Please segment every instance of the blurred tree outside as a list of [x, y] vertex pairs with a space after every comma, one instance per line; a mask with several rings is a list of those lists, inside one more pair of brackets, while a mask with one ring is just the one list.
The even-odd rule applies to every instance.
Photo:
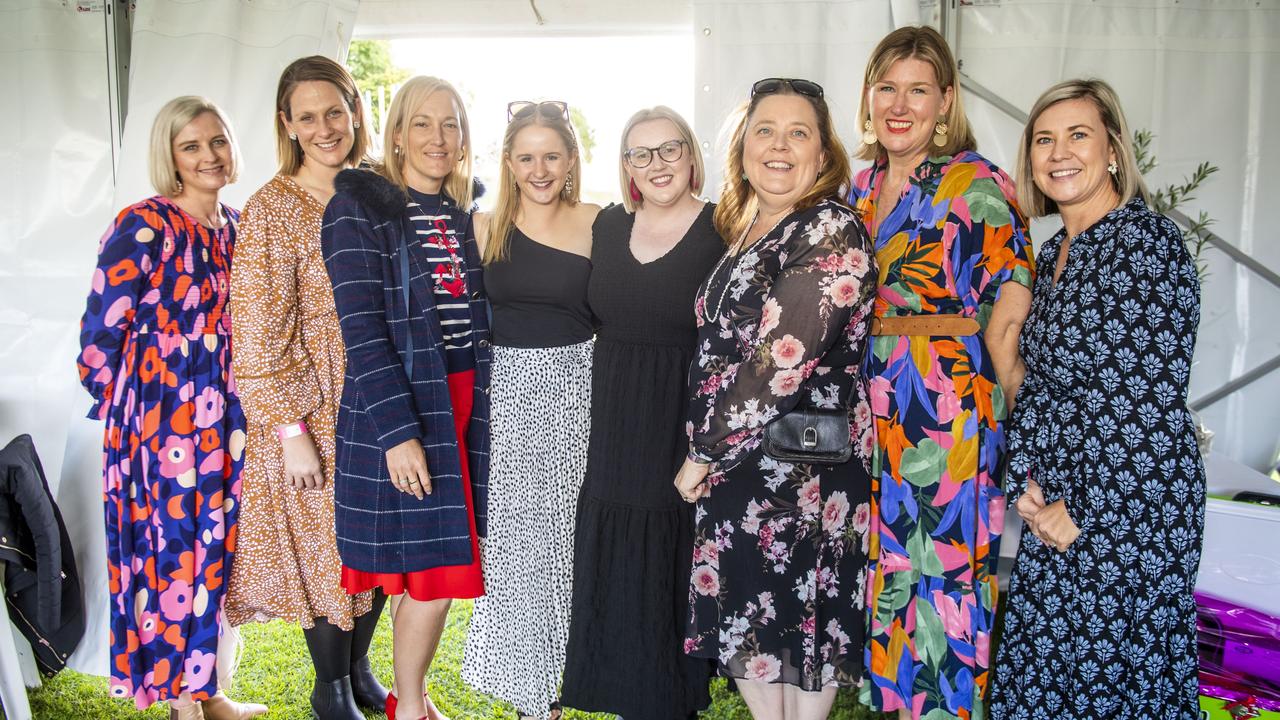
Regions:
[[591, 162], [593, 157], [593, 150], [597, 144], [593, 130], [580, 108], [573, 106], [570, 110], [570, 119], [578, 138], [582, 156], [582, 162], [587, 163]]
[[[389, 40], [353, 40], [349, 45], [346, 65], [356, 82], [362, 96], [366, 114], [372, 122], [371, 130], [376, 144], [381, 136], [383, 126], [382, 122], [397, 88], [412, 75], [411, 70], [395, 65], [391, 56]], [[594, 130], [581, 109], [573, 105], [570, 109], [570, 121], [577, 136], [583, 163], [591, 163], [597, 142]], [[490, 143], [489, 152], [477, 147], [478, 171], [484, 172], [492, 163], [496, 177], [496, 165], [501, 156], [500, 141]], [[475, 95], [463, 86], [457, 86], [465, 102], [474, 103]]]
[[411, 76], [410, 70], [394, 65], [391, 57], [389, 42], [384, 40], [353, 40], [349, 46], [346, 65], [355, 80], [363, 98], [366, 113], [372, 121], [375, 134], [381, 133], [383, 119], [397, 87]]

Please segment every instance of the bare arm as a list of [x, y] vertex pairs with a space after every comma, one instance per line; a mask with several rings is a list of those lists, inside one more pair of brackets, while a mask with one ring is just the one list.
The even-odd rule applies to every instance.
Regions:
[[478, 249], [482, 257], [488, 242], [490, 214], [486, 212], [476, 212], [473, 216], [473, 226], [474, 234]]
[[1019, 355], [1019, 338], [1022, 327], [1030, 311], [1032, 296], [1027, 288], [1015, 282], [1007, 282], [1000, 289], [1000, 294], [993, 307], [983, 335], [1007, 404], [1012, 407], [1025, 374], [1025, 367]]

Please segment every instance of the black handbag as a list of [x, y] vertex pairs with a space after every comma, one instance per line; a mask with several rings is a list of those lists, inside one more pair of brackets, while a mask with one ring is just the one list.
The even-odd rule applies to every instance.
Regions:
[[818, 464], [843, 464], [852, 458], [849, 415], [847, 409], [798, 408], [765, 425], [763, 441], [763, 452], [772, 459], [784, 462]]

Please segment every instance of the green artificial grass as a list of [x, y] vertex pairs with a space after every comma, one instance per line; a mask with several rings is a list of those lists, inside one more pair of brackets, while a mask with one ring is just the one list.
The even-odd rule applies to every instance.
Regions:
[[[233, 699], [264, 703], [271, 708], [265, 720], [310, 720], [309, 696], [313, 675], [302, 634], [298, 627], [278, 621], [241, 627], [244, 644], [241, 662], [229, 694]], [[464, 642], [472, 606], [470, 601], [458, 601], [451, 610], [437, 656], [428, 675], [428, 691], [438, 708], [455, 720], [512, 720], [515, 716], [513, 706], [472, 690], [460, 677]], [[157, 704], [143, 714], [135, 710], [132, 701], [114, 700], [107, 695], [107, 680], [66, 670], [29, 695], [35, 720], [121, 720], [141, 718], [168, 718], [165, 704]], [[699, 717], [703, 720], [747, 720], [750, 716], [740, 698], [728, 691], [723, 680], [713, 682], [713, 705]], [[390, 621], [384, 618], [377, 630], [370, 656], [375, 672], [389, 687], [392, 673]], [[858, 706], [855, 691], [841, 691], [829, 720], [866, 720], [877, 716]], [[612, 716], [566, 710], [565, 720], [612, 720]], [[381, 712], [367, 717], [382, 719]]]

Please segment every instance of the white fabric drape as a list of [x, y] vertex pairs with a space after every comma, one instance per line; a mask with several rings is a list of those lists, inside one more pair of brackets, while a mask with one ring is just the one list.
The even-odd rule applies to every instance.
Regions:
[[[100, 238], [117, 209], [155, 193], [147, 179], [147, 146], [151, 123], [160, 105], [180, 94], [206, 94], [228, 112], [245, 159], [239, 182], [224, 191], [224, 200], [237, 208], [275, 171], [273, 119], [275, 79], [286, 64], [304, 54], [345, 55], [359, 0], [154, 0], [137, 4], [133, 24], [128, 106], [122, 143], [114, 141], [108, 79], [109, 58], [103, 3], [24, 0], [0, 7], [0, 47], [4, 48], [0, 73], [9, 102], [0, 117], [0, 133], [9, 140], [0, 147], [0, 334], [0, 443], [22, 432], [32, 433], [71, 535], [83, 582], [88, 622], [87, 633], [68, 663], [73, 669], [104, 676], [108, 669], [107, 593], [102, 505], [101, 424], [82, 419], [90, 401], [77, 384], [74, 359], [78, 351], [78, 326]], [[24, 720], [30, 716], [24, 699], [8, 691], [15, 686], [40, 684], [22, 638], [12, 645], [0, 641], [0, 687], [9, 719]], [[0, 633], [8, 634], [7, 616], [0, 612]]]
[[[361, 0], [356, 20], [356, 37], [385, 39], [398, 38], [575, 35], [637, 35], [678, 31], [689, 28], [693, 16], [690, 0], [492, 0]], [[612, 63], [621, 72], [635, 69], [635, 58], [590, 59]], [[509, 58], [509, 62], [520, 62], [518, 58]]]
[[[1009, 1], [961, 7], [959, 53], [968, 74], [1026, 111], [1050, 84], [1072, 77], [1102, 77], [1117, 89], [1131, 126], [1153, 130], [1159, 166], [1146, 177], [1152, 187], [1180, 181], [1205, 160], [1221, 167], [1184, 211], [1194, 217], [1203, 209], [1217, 220], [1211, 229], [1273, 270], [1280, 270], [1280, 204], [1266, 199], [1280, 195], [1280, 175], [1264, 171], [1280, 162], [1280, 146], [1270, 138], [1280, 119], [1280, 4], [1238, 0], [1219, 2], [1152, 1], [1139, 3], [1115, 0], [1088, 3]], [[1202, 289], [1202, 316], [1189, 396], [1196, 399], [1280, 352], [1280, 337], [1273, 314], [1261, 309], [1280, 307], [1280, 291], [1216, 251], [1207, 249], [1210, 274]], [[1213, 449], [1254, 468], [1265, 468], [1280, 445], [1280, 372], [1275, 372], [1201, 413], [1207, 426], [1217, 433]], [[978, 128], [980, 148], [1012, 173], [1019, 127], [980, 100], [967, 107]], [[1045, 240], [1061, 226], [1056, 217], [1032, 227], [1036, 240]]]
[[877, 42], [895, 26], [895, 20], [916, 19], [909, 11], [913, 4], [878, 0], [830, 0], [818, 2], [715, 0], [694, 0], [695, 64], [695, 130], [707, 155], [708, 190], [720, 187], [727, 132], [725, 121], [748, 97], [752, 82], [767, 77], [792, 77], [809, 79], [822, 85], [839, 133], [852, 153], [860, 133], [856, 117], [865, 61]]
[[161, 106], [175, 96], [189, 94], [208, 96], [229, 114], [245, 162], [238, 182], [224, 190], [224, 201], [238, 207], [275, 172], [273, 124], [276, 80], [288, 62], [314, 53], [344, 59], [359, 0], [278, 0], [274, 2], [211, 0], [157, 0], [139, 4], [133, 30], [129, 105], [114, 205], [121, 207], [154, 193], [147, 179], [147, 148], [152, 120]]
[[[29, 0], [0, 5], [0, 75], [7, 100], [0, 120], [0, 232], [0, 404], [0, 446], [20, 433], [31, 433], [54, 495], [69, 518], [68, 528], [83, 575], [87, 573], [86, 593], [105, 616], [105, 553], [102, 528], [101, 443], [81, 455], [97, 458], [97, 469], [85, 475], [74, 472], [77, 462], [63, 463], [64, 449], [83, 409], [73, 360], [78, 350], [77, 329], [98, 239], [111, 214], [113, 145], [103, 12], [78, 12], [75, 4]], [[7, 613], [0, 606], [0, 702], [10, 720], [28, 720], [31, 716], [23, 688], [41, 683], [27, 641], [10, 624]], [[92, 655], [105, 670], [105, 654], [92, 649], [73, 658], [78, 668]]]

